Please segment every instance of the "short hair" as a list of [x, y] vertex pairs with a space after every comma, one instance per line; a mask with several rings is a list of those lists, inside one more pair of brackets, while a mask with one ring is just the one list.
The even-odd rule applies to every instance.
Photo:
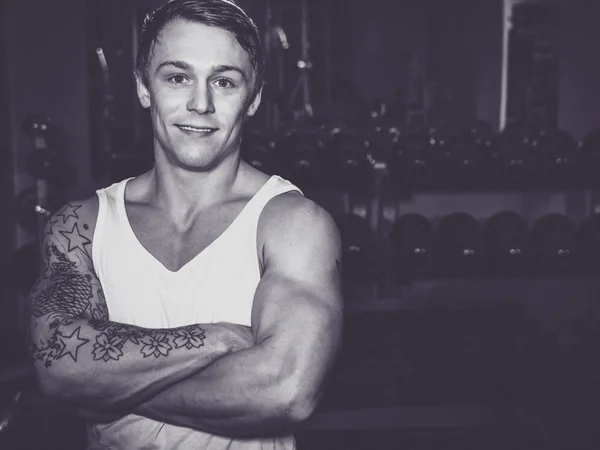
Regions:
[[252, 20], [242, 9], [231, 0], [171, 0], [149, 13], [145, 18], [142, 28], [138, 48], [135, 67], [136, 75], [141, 78], [145, 86], [149, 85], [149, 72], [150, 55], [160, 33], [167, 24], [174, 20], [184, 20], [220, 28], [232, 32], [237, 41], [248, 55], [254, 71], [255, 79], [253, 90], [250, 101], [254, 99], [264, 84], [265, 58], [258, 28]]

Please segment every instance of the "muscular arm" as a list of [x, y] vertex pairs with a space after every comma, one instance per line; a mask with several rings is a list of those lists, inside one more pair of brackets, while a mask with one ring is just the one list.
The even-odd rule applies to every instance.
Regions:
[[67, 205], [50, 220], [46, 228], [40, 275], [28, 298], [25, 310], [26, 338], [40, 387], [45, 394], [82, 405], [90, 405], [101, 410], [119, 410], [132, 407], [150, 398], [166, 388], [194, 374], [228, 352], [240, 347], [245, 337], [230, 325], [194, 325], [172, 329], [150, 329], [109, 321], [107, 307], [100, 283], [94, 271], [90, 255], [92, 234], [87, 223], [94, 205], [85, 202]]
[[[342, 323], [342, 304], [339, 279], [340, 246], [338, 232], [330, 216], [318, 207], [304, 199], [294, 197], [276, 198], [265, 209], [260, 226], [269, 237], [265, 244], [265, 272], [260, 282], [255, 296], [252, 319], [256, 342], [255, 346], [223, 357], [192, 377], [172, 386], [137, 408], [133, 412], [161, 421], [217, 434], [232, 436], [266, 435], [287, 431], [292, 424], [305, 419], [313, 412], [340, 344]], [[275, 214], [267, 214], [269, 209], [279, 212]]]

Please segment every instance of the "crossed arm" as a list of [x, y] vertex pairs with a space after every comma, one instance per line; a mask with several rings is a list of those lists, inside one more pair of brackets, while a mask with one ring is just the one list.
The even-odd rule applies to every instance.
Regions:
[[[221, 334], [228, 324], [202, 325], [172, 330], [148, 330], [107, 322], [116, 336], [123, 336], [119, 331], [142, 336], [149, 342], [167, 338], [172, 351], [157, 371], [157, 357], [145, 365], [145, 357], [136, 356], [147, 344], [136, 348], [128, 338], [118, 341], [129, 365], [93, 367], [94, 356], [81, 357], [77, 348], [74, 353], [58, 349], [50, 358], [51, 366], [64, 359], [60, 376], [50, 377], [41, 370], [49, 356], [42, 356], [45, 346], [31, 346], [41, 380], [46, 376], [49, 393], [61, 392], [61, 388], [74, 382], [79, 387], [69, 398], [89, 410], [131, 412], [172, 424], [230, 436], [264, 435], [284, 431], [292, 424], [309, 416], [316, 406], [341, 342], [342, 304], [340, 285], [340, 239], [332, 218], [318, 206], [299, 196], [282, 195], [273, 199], [265, 209], [260, 227], [268, 237], [264, 246], [264, 273], [256, 292], [252, 315], [253, 344], [244, 345], [240, 334]], [[66, 316], [66, 324], [59, 320], [60, 339], [80, 335], [71, 334], [77, 325], [88, 334], [81, 338], [98, 343], [102, 330], [94, 329], [94, 308], [102, 311], [102, 295], [92, 296], [83, 319], [73, 319], [75, 311]], [[176, 340], [182, 333], [203, 333], [196, 328], [203, 330], [205, 336], [215, 335], [215, 339], [200, 349], [177, 347]], [[29, 300], [34, 310], [38, 293], [48, 284], [47, 273], [53, 269], [49, 260]], [[112, 395], [110, 400], [100, 398], [112, 389], [117, 388], [121, 395]], [[52, 340], [56, 333], [46, 331], [44, 343]], [[86, 386], [85, 379], [94, 375], [92, 386]], [[32, 331], [32, 342], [37, 342], [39, 332]], [[74, 361], [78, 369], [66, 370]], [[141, 388], [138, 380], [149, 376]], [[132, 373], [140, 374], [132, 384]], [[236, 345], [223, 345], [228, 339]], [[32, 326], [38, 325], [32, 314]]]
[[252, 337], [249, 329], [229, 324], [192, 325], [173, 329], [150, 329], [109, 321], [107, 308], [101, 286], [92, 267], [90, 246], [92, 232], [88, 224], [98, 207], [93, 201], [69, 204], [49, 220], [45, 233], [40, 275], [24, 306], [24, 327], [27, 346], [41, 390], [47, 395], [102, 411], [119, 411], [137, 406], [166, 388], [196, 373], [223, 355], [251, 345]]
[[[287, 214], [275, 214], [260, 225], [270, 234], [265, 247], [265, 271], [255, 295], [252, 323], [256, 344], [252, 347], [226, 355], [193, 376], [172, 386], [135, 409], [135, 413], [165, 422], [219, 434], [245, 436], [249, 434], [264, 434], [283, 429], [310, 416], [318, 402], [328, 373], [333, 363], [341, 341], [342, 309], [339, 275], [340, 260], [338, 232], [329, 216], [317, 207], [302, 199], [274, 199], [267, 207], [276, 210], [289, 208]], [[268, 218], [268, 208], [264, 213]]]
[[292, 425], [309, 417], [317, 404], [341, 343], [342, 323], [342, 305], [340, 275], [340, 241], [338, 232], [330, 216], [319, 207], [301, 197], [281, 195], [272, 200], [265, 209], [259, 225], [268, 237], [264, 247], [264, 273], [255, 294], [252, 315], [252, 326], [255, 342], [254, 346], [225, 355], [198, 373], [171, 386], [129, 412], [164, 422], [221, 435], [244, 437], [288, 432]]

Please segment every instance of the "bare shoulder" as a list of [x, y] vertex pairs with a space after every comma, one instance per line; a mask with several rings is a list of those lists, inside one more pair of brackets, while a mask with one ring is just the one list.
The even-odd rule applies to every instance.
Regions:
[[265, 246], [265, 250], [275, 250], [280, 254], [292, 254], [296, 256], [306, 252], [311, 253], [317, 252], [323, 256], [329, 255], [335, 258], [339, 258], [341, 243], [339, 231], [331, 214], [318, 204], [297, 192], [288, 192], [275, 197], [266, 205], [259, 221], [259, 233]]
[[86, 199], [70, 201], [61, 206], [53, 215], [47, 223], [53, 223], [59, 227], [71, 225], [76, 225], [84, 230], [90, 238], [95, 230], [99, 207], [99, 198], [95, 195]]

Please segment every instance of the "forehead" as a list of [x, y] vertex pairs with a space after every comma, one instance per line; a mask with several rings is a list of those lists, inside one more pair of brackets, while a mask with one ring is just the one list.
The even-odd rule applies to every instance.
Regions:
[[216, 27], [184, 20], [172, 20], [162, 29], [152, 49], [150, 57], [150, 70], [165, 61], [179, 60], [184, 61], [196, 68], [201, 69], [219, 65], [230, 65], [239, 67], [249, 74], [253, 71], [248, 54], [240, 45], [232, 32]]

